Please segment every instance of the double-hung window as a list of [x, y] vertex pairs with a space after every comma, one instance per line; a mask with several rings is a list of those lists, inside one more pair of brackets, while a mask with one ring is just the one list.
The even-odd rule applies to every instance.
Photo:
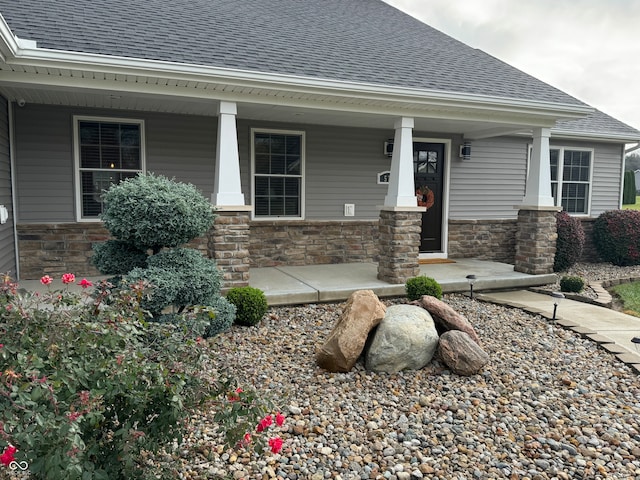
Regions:
[[587, 149], [560, 147], [550, 147], [551, 187], [555, 205], [562, 206], [565, 211], [571, 214], [588, 214], [590, 206], [593, 150]]
[[253, 205], [254, 204], [254, 218], [302, 218], [304, 207], [303, 201], [304, 157], [304, 132], [297, 131], [265, 130], [253, 129], [252, 134]]
[[130, 177], [134, 177], [144, 170], [144, 121], [123, 119], [84, 117], [74, 117], [76, 180], [76, 203], [78, 220], [97, 220], [104, 209], [102, 195], [110, 186]]

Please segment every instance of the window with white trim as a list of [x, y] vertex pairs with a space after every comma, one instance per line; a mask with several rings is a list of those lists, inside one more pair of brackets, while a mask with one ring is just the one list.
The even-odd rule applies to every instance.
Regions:
[[296, 131], [264, 130], [253, 129], [252, 134], [253, 205], [254, 204], [254, 218], [303, 218], [304, 136], [304, 132]]
[[103, 210], [102, 194], [111, 186], [127, 178], [134, 177], [143, 172], [144, 162], [144, 122], [139, 120], [85, 117], [74, 117], [74, 123], [76, 170], [76, 195], [77, 215], [79, 220], [97, 220]]
[[573, 214], [589, 214], [591, 187], [593, 150], [570, 147], [550, 147], [551, 189], [555, 205], [563, 207], [564, 211]]

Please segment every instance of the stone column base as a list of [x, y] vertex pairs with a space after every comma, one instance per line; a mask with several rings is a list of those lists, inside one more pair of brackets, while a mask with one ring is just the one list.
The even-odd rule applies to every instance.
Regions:
[[557, 207], [521, 207], [518, 213], [518, 222], [516, 236], [516, 250], [514, 266], [514, 270], [519, 272], [536, 275], [553, 273], [553, 268], [555, 256], [557, 235], [556, 214], [561, 209]]
[[393, 284], [403, 284], [408, 279], [419, 275], [419, 251], [422, 214], [424, 208], [416, 207], [414, 208], [385, 208], [380, 212], [379, 229], [379, 246], [378, 279]]
[[226, 293], [230, 288], [248, 286], [250, 277], [249, 270], [249, 248], [250, 212], [246, 210], [229, 210], [225, 209], [216, 211], [216, 218], [213, 226], [209, 233], [209, 256], [215, 260], [218, 267], [222, 272], [222, 278], [221, 293]]

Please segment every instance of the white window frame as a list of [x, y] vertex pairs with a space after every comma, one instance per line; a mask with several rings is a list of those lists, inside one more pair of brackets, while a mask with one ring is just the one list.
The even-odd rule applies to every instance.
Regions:
[[140, 131], [140, 170], [118, 169], [117, 172], [135, 172], [146, 173], [145, 121], [141, 119], [115, 117], [87, 116], [73, 115], [73, 122], [74, 148], [74, 171], [75, 183], [74, 188], [76, 219], [77, 222], [101, 222], [100, 217], [82, 217], [82, 209], [81, 172], [85, 170], [80, 168], [80, 147], [79, 124], [82, 121], [90, 121], [104, 123], [122, 123], [135, 124], [139, 125]]
[[[299, 130], [288, 130], [264, 128], [251, 128], [250, 133], [251, 176], [251, 204], [253, 205], [252, 214], [252, 220], [263, 221], [271, 221], [275, 220], [284, 221], [296, 221], [305, 219], [305, 192], [306, 140], [306, 132]], [[300, 192], [300, 215], [295, 217], [291, 216], [257, 216], [255, 204], [255, 181], [256, 177], [255, 160], [255, 135], [263, 133], [272, 134], [299, 135], [301, 138], [301, 150], [300, 154], [301, 158], [300, 175], [275, 174], [271, 175], [260, 174], [260, 176], [287, 177], [296, 177], [301, 179]]]
[[556, 206], [562, 207], [562, 194], [564, 182], [563, 176], [564, 172], [564, 157], [565, 151], [589, 152], [590, 156], [589, 174], [589, 178], [587, 182], [582, 181], [578, 182], [572, 181], [566, 183], [571, 183], [586, 184], [588, 187], [588, 191], [586, 201], [586, 212], [566, 212], [573, 216], [589, 216], [591, 211], [591, 207], [593, 195], [593, 182], [594, 160], [594, 148], [566, 146], [550, 145], [550, 150], [558, 150], [558, 162]]

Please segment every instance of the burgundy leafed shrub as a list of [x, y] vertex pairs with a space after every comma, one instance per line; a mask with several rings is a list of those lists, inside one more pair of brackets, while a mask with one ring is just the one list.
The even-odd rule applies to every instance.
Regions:
[[575, 264], [580, 258], [582, 254], [585, 242], [585, 234], [581, 221], [565, 212], [561, 211], [556, 215], [557, 223], [557, 235], [556, 252], [554, 262], [554, 271], [558, 272], [566, 270]]
[[640, 264], [640, 211], [632, 210], [613, 210], [602, 213], [593, 224], [593, 238], [594, 244], [601, 258], [605, 261], [621, 266], [636, 265]]

